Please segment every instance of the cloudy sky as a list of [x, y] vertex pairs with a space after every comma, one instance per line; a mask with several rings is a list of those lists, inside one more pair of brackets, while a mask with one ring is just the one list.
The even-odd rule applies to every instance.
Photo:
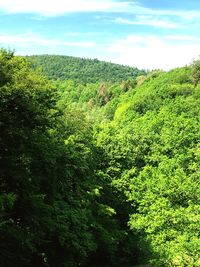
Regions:
[[35, 54], [59, 54], [90, 58], [96, 58], [121, 64], [135, 66], [145, 69], [169, 69], [190, 64], [193, 59], [197, 58], [200, 54], [200, 0], [194, 0], [87, 0], [0, 0], [0, 46], [6, 48], [15, 49], [16, 54], [26, 55]]

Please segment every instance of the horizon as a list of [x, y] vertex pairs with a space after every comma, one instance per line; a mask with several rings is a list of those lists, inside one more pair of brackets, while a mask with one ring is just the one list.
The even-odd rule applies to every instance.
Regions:
[[69, 56], [90, 59], [96, 59], [117, 64], [151, 70], [158, 69], [169, 70], [178, 67], [183, 67], [189, 64], [200, 55], [200, 35], [199, 31], [200, 23], [200, 2], [195, 0], [187, 1], [188, 0], [176, 1], [168, 0], [166, 4], [157, 0], [153, 1], [147, 0], [132, 1], [116, 0], [70, 0], [32, 1], [18, 0], [17, 3], [13, 0], [0, 1], [0, 16], [2, 28], [0, 32], [0, 46], [16, 51], [16, 55], [40, 55], [44, 54]]

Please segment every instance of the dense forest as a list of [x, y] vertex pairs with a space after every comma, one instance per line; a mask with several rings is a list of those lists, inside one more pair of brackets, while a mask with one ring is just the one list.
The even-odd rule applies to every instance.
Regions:
[[74, 59], [70, 57], [48, 56], [34, 56], [30, 58], [15, 56], [12, 51], [0, 49], [0, 85], [1, 137], [0, 142], [1, 158], [0, 191], [0, 267], [126, 267], [147, 266], [200, 267], [200, 243], [199, 234], [200, 212], [200, 86], [200, 60], [194, 61], [191, 65], [166, 72], [161, 70], [145, 72], [136, 69], [93, 60]]
[[73, 57], [69, 56], [53, 55], [37, 55], [33, 56], [28, 56], [27, 59], [32, 63], [35, 68], [40, 67], [43, 73], [50, 79], [57, 80], [71, 80], [83, 83], [84, 84], [88, 83], [101, 82], [120, 82], [124, 80], [128, 80], [130, 78], [134, 79], [139, 75], [145, 74], [145, 70], [141, 70], [132, 67], [101, 61], [97, 59], [89, 59]]

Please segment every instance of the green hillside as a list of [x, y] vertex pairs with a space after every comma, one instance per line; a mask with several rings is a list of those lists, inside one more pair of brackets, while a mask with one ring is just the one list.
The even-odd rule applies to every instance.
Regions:
[[[200, 60], [194, 61], [191, 66], [175, 69], [168, 72], [154, 71], [123, 81], [93, 80], [92, 84], [84, 81], [81, 69], [76, 69], [77, 78], [80, 71], [79, 81], [73, 78], [50, 80], [39, 72], [34, 70], [24, 57], [15, 56], [12, 52], [0, 49], [0, 95], [1, 129], [0, 148], [1, 154], [0, 189], [0, 266], [5, 267], [130, 267], [142, 266], [161, 267], [200, 267], [200, 249], [199, 228], [200, 216], [200, 101]], [[51, 70], [52, 55], [35, 58], [47, 58]]]
[[87, 59], [75, 57], [55, 55], [38, 55], [34, 56], [29, 56], [28, 59], [32, 62], [35, 67], [41, 67], [44, 74], [48, 76], [50, 79], [57, 80], [57, 79], [64, 80], [72, 80], [77, 81], [83, 83], [90, 83], [110, 81], [113, 82], [117, 82], [130, 79], [133, 79], [139, 75], [144, 74], [145, 72], [133, 67], [124, 66], [107, 62], [101, 61], [97, 59]]
[[130, 212], [128, 224], [133, 231], [140, 233], [141, 241], [146, 240], [151, 249], [150, 263], [154, 266], [199, 266], [200, 242], [198, 235], [198, 229], [200, 209], [200, 186], [199, 182], [200, 172], [200, 85], [195, 87], [192, 81], [192, 71], [191, 67], [172, 70], [168, 72], [155, 73], [147, 78], [135, 91], [129, 92], [116, 109], [113, 120], [103, 123], [100, 128], [98, 136], [98, 144], [106, 151], [108, 159], [107, 174], [111, 175], [112, 185], [124, 194], [132, 207]]

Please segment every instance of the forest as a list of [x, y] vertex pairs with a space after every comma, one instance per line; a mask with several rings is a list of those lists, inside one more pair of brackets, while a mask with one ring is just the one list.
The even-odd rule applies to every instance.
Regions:
[[195, 60], [188, 66], [167, 71], [157, 70], [149, 71], [93, 60], [61, 56], [44, 55], [28, 57], [16, 56], [11, 50], [0, 49], [0, 136], [1, 165], [0, 176], [0, 266], [5, 267], [140, 267], [144, 266], [157, 267], [200, 267], [200, 242], [199, 235], [200, 211], [200, 59]]
[[141, 70], [132, 67], [101, 61], [97, 59], [92, 59], [72, 57], [68, 56], [54, 55], [35, 55], [31, 56], [26, 57], [32, 64], [34, 68], [40, 67], [43, 74], [47, 76], [50, 80], [71, 80], [83, 83], [82, 84], [98, 82], [120, 82], [124, 80], [127, 80], [131, 77], [135, 77], [145, 73], [145, 70]]

